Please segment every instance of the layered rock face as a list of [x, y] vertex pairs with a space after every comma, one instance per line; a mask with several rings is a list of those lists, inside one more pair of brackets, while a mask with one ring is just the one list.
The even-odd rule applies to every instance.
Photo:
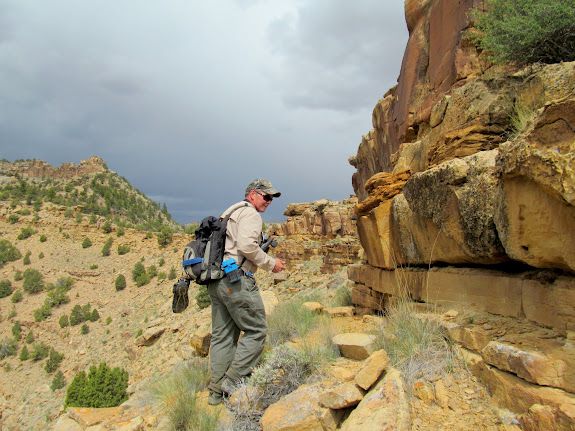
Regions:
[[323, 273], [333, 273], [345, 266], [357, 262], [359, 258], [360, 245], [357, 235], [355, 216], [352, 209], [357, 202], [357, 197], [351, 197], [342, 202], [332, 201], [325, 199], [308, 203], [297, 203], [289, 204], [284, 213], [288, 218], [285, 223], [271, 224], [268, 230], [271, 234], [281, 236], [278, 246], [274, 251], [274, 255], [283, 259], [291, 266], [315, 258], [321, 258], [323, 261], [321, 269]]
[[[355, 207], [358, 231], [367, 262], [350, 266], [348, 275], [355, 283], [353, 298], [356, 305], [382, 311], [400, 297], [505, 316], [549, 328], [559, 345], [537, 356], [540, 347], [527, 348], [503, 341], [502, 347], [496, 334], [488, 336], [481, 345], [465, 345], [476, 353], [474, 368], [482, 372], [495, 367], [502, 375], [489, 381], [495, 386], [507, 382], [516, 389], [499, 390], [501, 403], [506, 407], [526, 415], [525, 423], [536, 423], [542, 413], [532, 405], [541, 403], [555, 430], [575, 426], [573, 387], [574, 376], [567, 353], [575, 324], [575, 246], [575, 108], [575, 63], [528, 67], [523, 70], [491, 67], [462, 37], [462, 30], [468, 27], [467, 12], [477, 1], [460, 1], [456, 7], [446, 1], [406, 1], [406, 17], [410, 33], [398, 84], [378, 103], [373, 112], [373, 130], [365, 135], [350, 163], [357, 168], [352, 181], [360, 202]], [[563, 395], [561, 409], [538, 385], [550, 386]], [[535, 366], [536, 373], [525, 370]]]

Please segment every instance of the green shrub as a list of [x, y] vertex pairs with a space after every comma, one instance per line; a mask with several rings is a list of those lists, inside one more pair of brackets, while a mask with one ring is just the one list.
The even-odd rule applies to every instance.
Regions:
[[127, 254], [130, 250], [130, 248], [128, 245], [120, 244], [117, 249], [119, 255], [123, 255]]
[[51, 307], [56, 307], [70, 302], [70, 298], [66, 293], [67, 291], [61, 288], [56, 288], [47, 293], [47, 297], [44, 304], [48, 304]]
[[169, 280], [173, 280], [177, 278], [177, 272], [175, 268], [173, 267], [171, 267], [168, 274], [168, 278]]
[[142, 286], [149, 283], [150, 279], [143, 264], [141, 262], [137, 262], [134, 267], [132, 271], [132, 279], [136, 282], [137, 286]]
[[103, 361], [98, 367], [92, 366], [87, 376], [84, 371], [80, 371], [75, 377], [67, 390], [64, 408], [71, 407], [80, 407], [99, 408], [114, 407], [118, 406], [128, 399], [128, 395], [126, 391], [128, 384], [128, 372], [119, 368], [110, 369]]
[[82, 306], [76, 304], [73, 308], [69, 319], [71, 326], [75, 326], [86, 321], [90, 319], [91, 312], [90, 309], [91, 307], [89, 303]]
[[21, 325], [19, 321], [16, 321], [13, 326], [11, 330], [13, 336], [16, 341], [20, 340], [21, 336]]
[[84, 323], [81, 328], [81, 334], [83, 334], [84, 335], [89, 333], [89, 329], [88, 325]]
[[98, 309], [93, 309], [90, 315], [89, 321], [90, 320], [92, 322], [99, 320], [100, 316], [97, 310]]
[[21, 350], [19, 357], [19, 360], [23, 362], [24, 361], [28, 360], [30, 356], [28, 349], [26, 345], [25, 344]]
[[19, 303], [22, 299], [23, 295], [21, 290], [16, 290], [12, 296], [11, 300], [13, 304], [14, 303]]
[[39, 240], [41, 243], [46, 242], [47, 239], [46, 234], [45, 236], [44, 234], [40, 236]]
[[125, 228], [123, 226], [119, 226], [117, 229], [116, 233], [117, 237], [119, 237], [124, 236], [125, 232]]
[[96, 214], [92, 214], [89, 221], [89, 224], [95, 224], [97, 220], [97, 218]]
[[64, 387], [65, 387], [66, 383], [63, 373], [59, 370], [55, 375], [52, 381], [51, 386], [52, 391], [55, 391]]
[[16, 224], [14, 223], [18, 222], [19, 218], [16, 214], [10, 214], [10, 217], [9, 215], [8, 220], [10, 224]]
[[87, 237], [85, 237], [82, 243], [82, 248], [88, 248], [92, 246], [92, 244], [91, 240]]
[[30, 330], [27, 334], [25, 340], [26, 343], [28, 344], [32, 344], [34, 341], [34, 336], [32, 330]]
[[0, 341], [0, 360], [3, 359], [7, 356], [12, 356], [16, 355], [17, 349], [17, 342], [15, 339], [11, 338], [7, 338]]
[[107, 234], [109, 234], [112, 230], [111, 223], [108, 221], [106, 221], [102, 227], [102, 231]]
[[156, 277], [157, 275], [157, 268], [155, 265], [151, 265], [147, 268], [146, 272], [150, 279]]
[[45, 283], [42, 274], [38, 271], [29, 267], [23, 274], [24, 278], [23, 287], [24, 291], [32, 294], [40, 292], [45, 289]]
[[83, 219], [83, 217], [81, 213], [77, 213], [75, 217], [76, 224], [77, 223], [81, 223]]
[[109, 325], [112, 321], [112, 319], [109, 315], [106, 319], [106, 325]]
[[3, 280], [1, 281], [0, 282], [0, 298], [3, 298], [8, 296], [12, 294], [12, 285], [10, 281], [8, 280]]
[[37, 232], [30, 227], [28, 227], [21, 229], [19, 236], [18, 234], [17, 239], [22, 240], [29, 238], [31, 236]]
[[161, 281], [167, 278], [167, 274], [164, 272], [159, 272], [158, 275], [158, 281]]
[[522, 65], [526, 65], [538, 62], [547, 63], [554, 63], [575, 60], [575, 2], [571, 0], [488, 0], [486, 11], [474, 10], [471, 15], [475, 20], [475, 30], [470, 36], [477, 41], [479, 47], [488, 53], [491, 60], [497, 63], [513, 62]]
[[115, 287], [117, 291], [123, 290], [126, 286], [126, 280], [124, 275], [120, 274], [119, 274], [116, 279], [115, 282]]
[[45, 344], [41, 342], [40, 343], [36, 343], [33, 345], [33, 349], [30, 355], [31, 360], [36, 362], [45, 358], [48, 357], [50, 351], [49, 347]]
[[47, 373], [50, 374], [56, 371], [58, 368], [64, 357], [64, 355], [60, 353], [57, 352], [54, 348], [50, 348], [50, 351], [48, 360], [47, 360], [44, 368]]
[[30, 255], [31, 257], [31, 253], [29, 250], [25, 255], [23, 259], [23, 264], [25, 265], [29, 265], [31, 264]]
[[161, 258], [158, 263], [158, 266], [161, 267], [165, 264], [165, 259], [163, 258]]
[[108, 256], [110, 255], [110, 251], [113, 240], [111, 236], [106, 242], [103, 247], [102, 250], [102, 256]]
[[43, 259], [44, 257], [44, 253], [42, 252], [40, 252], [38, 256], [38, 259]]
[[44, 304], [44, 305], [34, 311], [33, 315], [36, 322], [40, 322], [46, 320], [46, 318], [50, 316], [52, 307], [47, 303]]
[[157, 240], [160, 247], [164, 247], [171, 243], [173, 239], [173, 234], [172, 230], [168, 227], [164, 226], [157, 235]]
[[136, 285], [139, 287], [143, 286], [149, 283], [151, 280], [147, 273], [143, 273], [136, 278]]
[[63, 328], [69, 326], [69, 319], [67, 315], [62, 315], [59, 320], [59, 324], [61, 328]]
[[74, 217], [73, 216], [73, 212], [72, 208], [67, 208], [64, 212], [64, 216], [68, 218]]
[[198, 306], [201, 310], [202, 309], [206, 308], [211, 305], [211, 299], [206, 286], [204, 285], [199, 285], [198, 289], [198, 293], [197, 293], [195, 298]]
[[23, 279], [23, 273], [20, 271], [16, 271], [15, 275], [14, 276], [14, 281], [19, 281]]

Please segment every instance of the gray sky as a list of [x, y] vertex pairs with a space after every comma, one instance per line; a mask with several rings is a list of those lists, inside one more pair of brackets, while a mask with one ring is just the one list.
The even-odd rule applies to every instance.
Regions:
[[282, 195], [263, 215], [265, 221], [281, 221], [287, 204], [321, 199], [342, 200], [352, 194], [351, 177], [354, 171], [347, 159], [356, 152], [362, 136], [371, 129], [371, 113], [378, 99], [396, 83], [407, 38], [403, 1], [397, 0], [173, 0], [162, 2], [155, 0], [0, 0], [0, 159], [36, 158], [57, 165], [98, 155], [148, 197], [167, 206], [176, 221], [185, 223], [221, 213], [227, 206], [243, 198], [244, 187], [255, 177], [269, 178]]

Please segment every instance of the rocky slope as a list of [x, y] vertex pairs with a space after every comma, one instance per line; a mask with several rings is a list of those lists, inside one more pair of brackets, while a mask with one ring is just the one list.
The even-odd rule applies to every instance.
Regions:
[[373, 112], [373, 130], [366, 134], [350, 163], [358, 169], [352, 180], [360, 202], [355, 208], [359, 236], [368, 262], [350, 266], [348, 275], [355, 283], [353, 298], [356, 305], [372, 310], [383, 310], [404, 294], [416, 301], [458, 307], [473, 322], [473, 313], [511, 319], [517, 327], [529, 326], [531, 334], [523, 337], [461, 321], [450, 328], [453, 337], [462, 343], [474, 371], [485, 381], [500, 404], [523, 416], [524, 429], [572, 429], [575, 423], [575, 389], [568, 383], [574, 378], [571, 365], [573, 331], [575, 271], [574, 151], [575, 147], [575, 63], [528, 67], [522, 70], [492, 67], [461, 35], [468, 26], [467, 10], [479, 2], [464, 1], [455, 10], [448, 1], [406, 1], [406, 17], [410, 33], [398, 84], [378, 103]]

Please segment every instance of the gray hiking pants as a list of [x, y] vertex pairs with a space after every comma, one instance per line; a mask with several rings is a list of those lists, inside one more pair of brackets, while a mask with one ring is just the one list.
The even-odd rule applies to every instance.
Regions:
[[[254, 277], [242, 276], [241, 281], [231, 284], [227, 277], [208, 285], [208, 291], [211, 298], [212, 316], [212, 333], [210, 353], [210, 361], [211, 381], [208, 389], [217, 392], [221, 392], [221, 383], [226, 376], [235, 381], [250, 374], [261, 358], [267, 333], [267, 325], [264, 305]], [[243, 336], [239, 338], [243, 330]]]

